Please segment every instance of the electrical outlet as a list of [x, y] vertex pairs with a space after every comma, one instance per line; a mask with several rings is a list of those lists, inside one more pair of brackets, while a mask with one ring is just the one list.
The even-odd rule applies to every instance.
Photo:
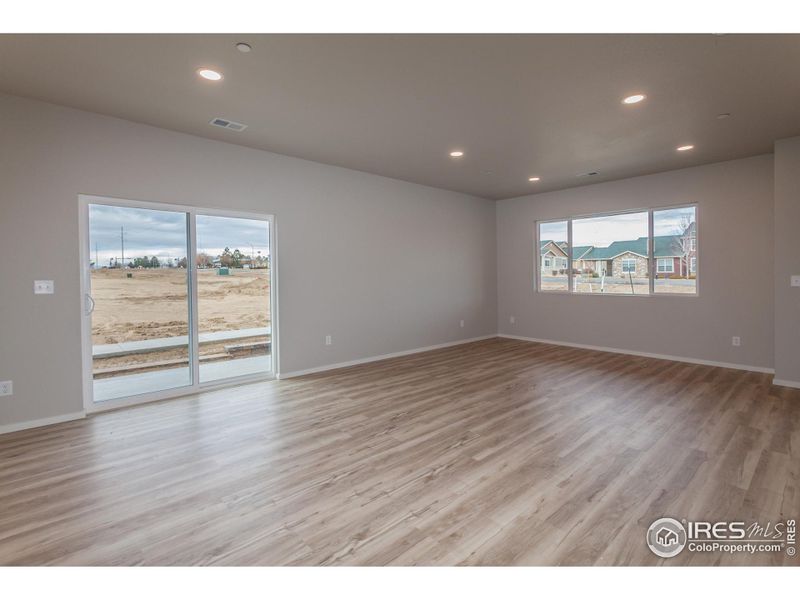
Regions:
[[732, 345], [735, 346], [741, 346], [741, 338], [738, 336], [733, 336], [732, 339]]
[[790, 285], [793, 287], [800, 287], [800, 275], [792, 275], [790, 278]]
[[0, 396], [9, 396], [13, 394], [13, 382], [9, 380], [10, 381], [0, 381]]
[[463, 328], [464, 328], [465, 324], [465, 322], [462, 318], [462, 320], [460, 320], [460, 327]]
[[510, 316], [509, 319], [510, 324], [515, 324], [515, 316]]
[[325, 338], [325, 345], [328, 346], [332, 345], [332, 336], [330, 335], [326, 335]]
[[39, 295], [47, 295], [54, 294], [54, 282], [51, 280], [34, 280], [34, 294]]

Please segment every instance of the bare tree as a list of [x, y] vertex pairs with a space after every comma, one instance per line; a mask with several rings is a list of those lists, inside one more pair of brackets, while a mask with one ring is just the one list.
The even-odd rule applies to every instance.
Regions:
[[204, 252], [197, 253], [196, 263], [199, 268], [209, 268], [213, 266], [213, 260], [208, 254]]
[[679, 222], [674, 231], [674, 237], [672, 243], [672, 250], [678, 253], [680, 258], [681, 274], [683, 276], [684, 266], [687, 279], [690, 273], [690, 265], [692, 249], [692, 240], [694, 237], [694, 232], [693, 228], [694, 222], [692, 218], [687, 215], [682, 215]]

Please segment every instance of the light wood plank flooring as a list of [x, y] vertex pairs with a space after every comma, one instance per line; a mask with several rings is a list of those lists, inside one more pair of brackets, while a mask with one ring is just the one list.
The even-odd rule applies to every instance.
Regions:
[[645, 545], [645, 531], [654, 518], [774, 520], [800, 517], [800, 391], [771, 386], [769, 375], [510, 340], [495, 339], [296, 379], [256, 384], [102, 414], [85, 420], [0, 436], [0, 563], [92, 565], [346, 565], [735, 564], [799, 564], [782, 553], [753, 556], [687, 553], [666, 561], [655, 558]]

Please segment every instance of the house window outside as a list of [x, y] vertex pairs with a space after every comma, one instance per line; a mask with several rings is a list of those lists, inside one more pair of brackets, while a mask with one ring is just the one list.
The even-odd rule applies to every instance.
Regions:
[[654, 294], [695, 294], [697, 290], [697, 279], [688, 277], [692, 272], [692, 258], [696, 258], [697, 240], [696, 206], [686, 206], [653, 211], [654, 245], [654, 253], [656, 260], [656, 275], [660, 274], [669, 276], [656, 277], [653, 288]]
[[[536, 236], [539, 266], [536, 271], [536, 291], [561, 291], [582, 294], [640, 295], [659, 294], [694, 295], [697, 291], [696, 265], [698, 232], [696, 219], [697, 209], [695, 205], [664, 208], [580, 217], [537, 223]], [[574, 263], [569, 264], [570, 255]]]
[[569, 284], [567, 271], [568, 253], [568, 224], [566, 220], [552, 222], [543, 222], [538, 224], [537, 231], [538, 254], [540, 258], [537, 279], [539, 291], [552, 291], [569, 292]]
[[668, 258], [657, 258], [657, 273], [674, 273], [674, 260], [670, 257]]

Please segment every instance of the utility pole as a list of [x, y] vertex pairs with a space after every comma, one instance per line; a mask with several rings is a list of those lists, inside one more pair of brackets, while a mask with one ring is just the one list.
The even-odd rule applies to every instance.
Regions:
[[99, 259], [98, 244], [96, 241], [95, 246], [95, 268], [99, 268]]
[[121, 252], [122, 268], [124, 269], [125, 264], [124, 247], [124, 226], [121, 226], [120, 240], [121, 244]]

